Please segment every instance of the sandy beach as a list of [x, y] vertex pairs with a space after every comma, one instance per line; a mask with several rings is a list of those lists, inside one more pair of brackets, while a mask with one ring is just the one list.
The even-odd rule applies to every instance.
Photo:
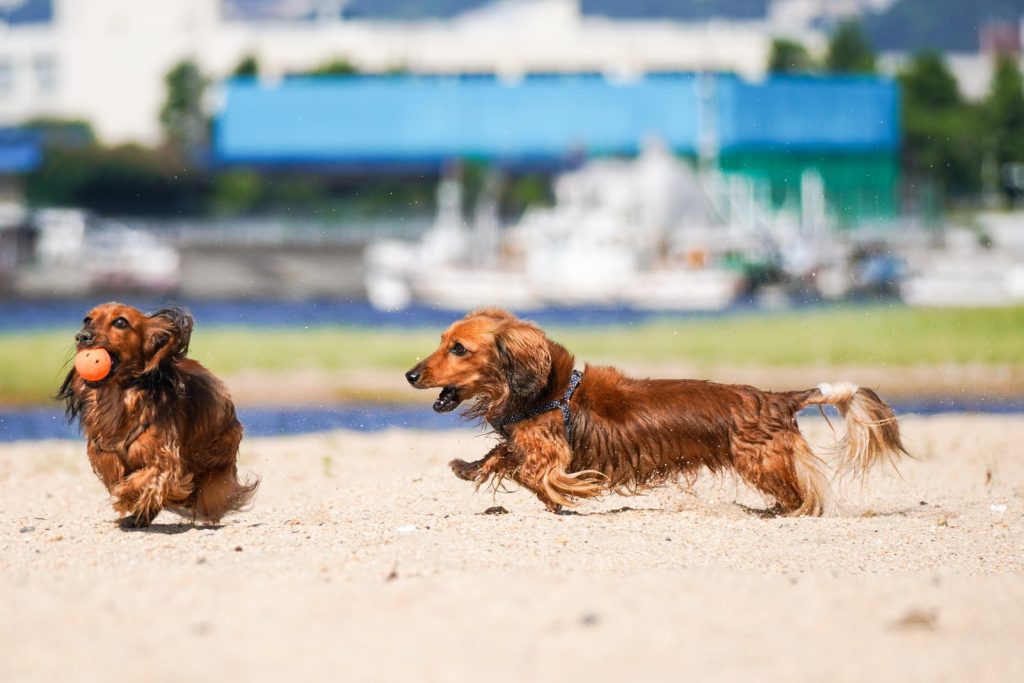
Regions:
[[[451, 681], [455, 680], [998, 681], [1024, 680], [1024, 421], [1018, 416], [904, 417], [905, 442], [917, 459], [839, 488], [837, 510], [823, 518], [765, 518], [752, 512], [765, 501], [730, 478], [701, 480], [692, 492], [668, 486], [644, 496], [584, 502], [573, 515], [551, 515], [530, 494], [479, 492], [451, 475], [445, 464], [451, 457], [475, 458], [488, 448], [489, 438], [473, 431], [341, 433], [243, 441], [241, 465], [264, 480], [254, 508], [214, 528], [193, 527], [165, 512], [149, 530], [121, 531], [78, 442], [23, 442], [0, 447], [0, 681], [364, 680]], [[824, 420], [801, 420], [814, 445], [828, 446], [833, 436]], [[505, 507], [507, 514], [484, 514], [492, 505]]]

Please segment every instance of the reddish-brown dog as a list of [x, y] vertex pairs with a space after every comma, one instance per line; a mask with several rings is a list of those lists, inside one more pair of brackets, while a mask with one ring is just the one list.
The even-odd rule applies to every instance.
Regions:
[[84, 379], [72, 368], [57, 395], [65, 401], [68, 420], [78, 417], [87, 440], [87, 452], [93, 469], [112, 495], [114, 510], [126, 516], [122, 523], [129, 526], [147, 526], [163, 508], [216, 524], [224, 514], [241, 509], [253, 496], [259, 481], [239, 482], [235, 459], [243, 430], [225, 386], [198, 362], [186, 358], [193, 325], [192, 317], [178, 308], [167, 308], [147, 316], [135, 308], [117, 303], [107, 303], [90, 310], [76, 338], [78, 349], [104, 348], [111, 356], [112, 366], [106, 378], [93, 382]]
[[845, 418], [847, 434], [839, 445], [841, 466], [865, 471], [875, 463], [905, 453], [893, 411], [871, 390], [844, 383], [791, 392], [765, 392], [750, 386], [717, 384], [708, 381], [632, 379], [611, 367], [586, 367], [581, 376], [574, 368], [574, 357], [536, 326], [498, 309], [473, 312], [443, 333], [440, 347], [405, 374], [414, 388], [443, 388], [433, 410], [449, 412], [466, 400], [475, 399], [464, 415], [486, 419], [502, 440], [478, 462], [453, 461], [449, 464], [457, 476], [480, 484], [509, 478], [536, 494], [550, 511], [608, 491], [636, 492], [670, 480], [693, 479], [704, 467], [714, 472], [732, 469], [752, 486], [775, 499], [781, 512], [793, 515], [818, 515], [823, 513], [829, 486], [821, 465], [798, 429], [795, 413], [809, 405], [834, 404]]

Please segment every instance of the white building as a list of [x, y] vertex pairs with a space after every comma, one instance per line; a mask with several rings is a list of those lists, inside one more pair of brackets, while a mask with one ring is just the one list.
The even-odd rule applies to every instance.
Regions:
[[[694, 24], [666, 21], [619, 21], [580, 15], [578, 0], [502, 0], [447, 21], [396, 22], [339, 20], [336, 12], [326, 12], [319, 21], [235, 21], [225, 16], [219, 0], [54, 0], [54, 19], [47, 24], [0, 26], [0, 127], [43, 115], [90, 120], [100, 138], [109, 143], [132, 141], [155, 143], [161, 138], [157, 115], [164, 97], [164, 75], [180, 60], [193, 58], [211, 78], [226, 77], [245, 55], [256, 55], [266, 78], [307, 69], [334, 58], [345, 58], [366, 72], [401, 68], [413, 72], [496, 72], [512, 79], [531, 71], [599, 71], [626, 78], [651, 70], [731, 70], [752, 78], [763, 74], [773, 36], [784, 30], [768, 22], [710, 22]], [[792, 35], [819, 51], [825, 42], [822, 35], [801, 29]]]

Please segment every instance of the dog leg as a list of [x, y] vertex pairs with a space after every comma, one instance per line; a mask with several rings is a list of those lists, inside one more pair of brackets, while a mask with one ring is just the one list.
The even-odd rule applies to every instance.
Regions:
[[788, 431], [773, 433], [773, 438], [766, 443], [734, 443], [736, 469], [743, 479], [760, 491], [774, 498], [784, 514], [790, 516], [808, 515], [817, 516], [823, 514], [828, 495], [828, 482], [820, 467], [820, 460], [815, 456], [802, 436], [798, 432]]
[[166, 505], [176, 505], [187, 499], [191, 492], [191, 477], [179, 477], [178, 472], [161, 470], [157, 467], [146, 467], [135, 472], [116, 484], [110, 491], [115, 499], [113, 506], [116, 511], [132, 518], [130, 525], [137, 527], [148, 526]]
[[116, 511], [128, 517], [123, 522], [124, 526], [147, 527], [162, 509], [162, 497], [158, 494], [165, 476], [157, 467], [148, 467], [135, 472], [119, 482], [110, 490], [115, 499], [113, 506]]
[[496, 446], [478, 461], [469, 462], [459, 459], [453, 459], [448, 464], [455, 475], [461, 479], [481, 483], [489, 478], [496, 472], [505, 468], [509, 451], [504, 443]]
[[521, 464], [511, 475], [515, 481], [535, 494], [550, 512], [559, 513], [563, 507], [570, 507], [574, 505], [573, 499], [595, 497], [605, 492], [604, 475], [590, 470], [571, 473], [566, 472], [572, 459], [572, 453], [564, 439], [550, 438], [527, 431], [516, 433], [515, 451], [524, 453]]
[[109, 492], [113, 486], [124, 477], [124, 465], [116, 452], [102, 450], [90, 443], [88, 450], [88, 455], [93, 471], [100, 479]]

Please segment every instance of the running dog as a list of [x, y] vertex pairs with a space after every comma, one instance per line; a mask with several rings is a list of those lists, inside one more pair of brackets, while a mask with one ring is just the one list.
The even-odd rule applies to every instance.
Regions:
[[438, 412], [452, 411], [465, 401], [473, 401], [463, 415], [487, 421], [501, 441], [478, 462], [452, 461], [449, 465], [458, 477], [481, 485], [491, 480], [496, 487], [507, 477], [534, 493], [551, 512], [609, 491], [633, 494], [668, 481], [693, 480], [703, 468], [715, 472], [731, 470], [777, 503], [777, 511], [789, 515], [822, 515], [829, 487], [822, 464], [799, 431], [795, 414], [806, 406], [833, 404], [845, 419], [846, 434], [838, 446], [840, 467], [864, 472], [877, 463], [905, 454], [894, 412], [873, 390], [844, 382], [791, 392], [763, 391], [750, 386], [681, 379], [633, 379], [611, 367], [591, 367], [576, 371], [574, 355], [548, 338], [539, 327], [496, 308], [473, 312], [443, 332], [439, 348], [405, 374], [409, 383], [418, 389], [442, 388], [432, 408]]

